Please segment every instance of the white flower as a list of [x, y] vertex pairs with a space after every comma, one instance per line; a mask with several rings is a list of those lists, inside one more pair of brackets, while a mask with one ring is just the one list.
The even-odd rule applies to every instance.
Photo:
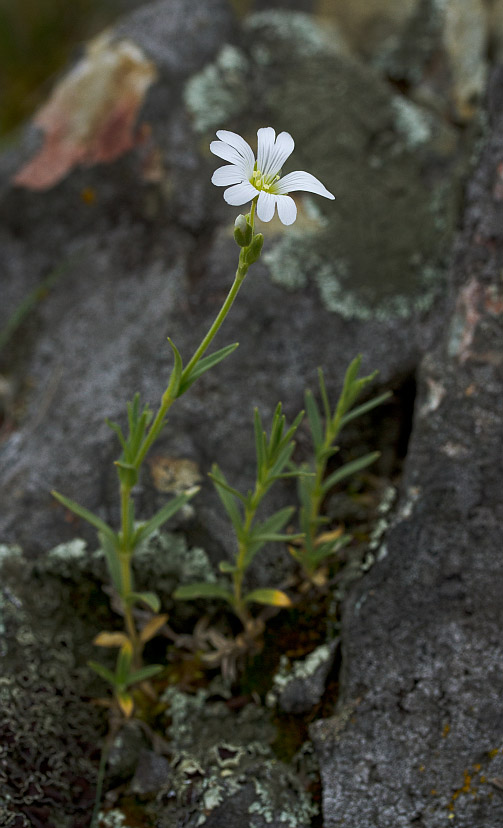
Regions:
[[308, 191], [330, 199], [335, 198], [316, 177], [306, 172], [300, 171], [291, 172], [280, 179], [281, 168], [294, 149], [294, 140], [288, 132], [282, 132], [276, 137], [275, 130], [271, 127], [258, 129], [258, 146], [257, 161], [249, 144], [238, 134], [220, 129], [216, 134], [220, 140], [211, 142], [210, 147], [211, 152], [230, 163], [217, 169], [212, 176], [212, 183], [218, 186], [225, 186], [224, 198], [227, 203], [235, 206], [242, 205], [258, 197], [257, 208], [258, 217], [265, 222], [271, 221], [277, 204], [279, 218], [283, 224], [290, 225], [295, 221], [297, 213], [296, 203], [287, 193], [294, 191]]

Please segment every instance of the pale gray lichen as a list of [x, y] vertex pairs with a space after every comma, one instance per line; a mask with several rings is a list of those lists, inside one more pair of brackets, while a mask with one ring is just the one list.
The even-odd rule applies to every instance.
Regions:
[[285, 796], [282, 801], [281, 792], [278, 791], [279, 796], [272, 801], [270, 787], [259, 780], [254, 778], [253, 782], [257, 799], [248, 807], [248, 813], [252, 815], [251, 828], [253, 824], [253, 814], [259, 815], [267, 824], [285, 825], [289, 828], [298, 828], [303, 825], [309, 825], [312, 819], [318, 812], [317, 806], [306, 797], [300, 797], [293, 802]]
[[135, 551], [134, 564], [135, 569], [139, 575], [143, 573], [143, 578], [151, 578], [153, 584], [159, 584], [159, 580], [172, 584], [175, 577], [177, 583], [183, 583], [201, 580], [216, 582], [216, 577], [207, 554], [201, 547], [188, 547], [184, 534], [157, 531], [143, 544]]
[[391, 105], [395, 115], [395, 125], [399, 133], [402, 137], [407, 148], [413, 149], [430, 140], [432, 136], [432, 116], [424, 110], [402, 96], [396, 96], [391, 100]]
[[277, 40], [287, 44], [299, 57], [308, 58], [317, 57], [321, 54], [346, 54], [350, 51], [347, 43], [335, 23], [326, 21], [325, 26], [320, 26], [311, 16], [300, 12], [287, 12], [279, 10], [267, 10], [251, 15], [244, 23], [244, 31], [252, 42], [251, 50], [256, 63], [263, 66], [268, 66], [275, 56], [274, 49], [268, 47], [261, 36], [265, 31], [268, 41]]
[[[275, 736], [275, 728], [271, 725], [267, 712], [259, 706], [250, 704], [237, 713], [230, 710], [223, 700], [213, 700], [214, 689], [200, 690], [191, 696], [175, 688], [169, 688], [162, 698], [169, 703], [169, 723], [167, 732], [172, 750], [171, 766], [173, 773], [169, 784], [175, 798], [182, 801], [190, 787], [190, 805], [184, 808], [187, 827], [203, 826], [212, 812], [225, 814], [225, 803], [230, 799], [241, 802], [251, 815], [250, 828], [261, 828], [273, 820], [287, 826], [308, 826], [316, 810], [295, 772], [275, 758], [271, 746]], [[160, 825], [167, 828], [175, 823], [175, 815], [164, 806]], [[250, 802], [251, 790], [255, 791], [255, 798]]]
[[321, 699], [323, 695], [327, 678], [332, 665], [338, 642], [338, 638], [317, 647], [303, 659], [299, 659], [292, 662], [284, 655], [280, 658], [279, 668], [273, 678], [273, 684], [266, 697], [266, 703], [268, 707], [278, 706], [285, 713], [303, 713], [313, 708]]
[[116, 808], [115, 808], [107, 812], [100, 811], [99, 816], [99, 822], [100, 828], [128, 828], [126, 817], [123, 812]]
[[194, 128], [196, 132], [204, 133], [208, 130], [217, 128], [233, 117], [237, 116], [246, 109], [249, 99], [249, 86], [247, 82], [248, 62], [244, 54], [237, 48], [227, 44], [220, 51], [214, 63], [208, 65], [200, 72], [187, 81], [184, 91], [184, 99], [186, 107], [192, 118]]
[[[76, 813], [86, 807], [86, 794], [77, 805], [74, 792], [84, 778], [92, 786], [97, 772], [93, 754], [102, 729], [102, 714], [81, 698], [92, 693], [93, 680], [85, 663], [91, 655], [91, 640], [96, 631], [91, 618], [85, 619], [76, 614], [74, 587], [51, 576], [44, 578], [41, 565], [25, 559], [17, 547], [0, 550], [1, 610], [4, 647], [0, 680], [0, 692], [2, 707], [2, 740], [0, 746], [0, 784], [3, 794], [0, 823], [10, 825], [14, 814], [20, 815], [19, 828], [31, 826], [31, 804], [35, 802], [38, 809], [43, 808], [48, 822], [66, 828], [75, 824]], [[88, 807], [92, 810], [92, 787], [89, 787]]]

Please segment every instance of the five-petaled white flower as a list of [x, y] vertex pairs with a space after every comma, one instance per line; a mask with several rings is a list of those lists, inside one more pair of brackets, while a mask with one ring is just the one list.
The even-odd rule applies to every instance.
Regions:
[[258, 144], [257, 161], [249, 144], [238, 134], [224, 130], [217, 131], [216, 135], [221, 140], [211, 142], [210, 147], [211, 152], [230, 163], [217, 169], [212, 176], [212, 183], [218, 186], [225, 186], [224, 199], [230, 205], [238, 206], [253, 200], [258, 196], [257, 209], [258, 217], [265, 222], [271, 221], [277, 204], [279, 218], [283, 224], [290, 225], [295, 221], [297, 213], [296, 203], [287, 193], [294, 191], [307, 191], [331, 199], [335, 198], [316, 177], [306, 172], [300, 171], [291, 172], [280, 179], [281, 168], [294, 149], [294, 140], [288, 132], [281, 132], [277, 137], [272, 126], [258, 129]]

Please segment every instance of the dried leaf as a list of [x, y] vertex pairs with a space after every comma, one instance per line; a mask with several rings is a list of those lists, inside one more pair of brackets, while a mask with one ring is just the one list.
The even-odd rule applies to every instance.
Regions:
[[126, 634], [121, 632], [110, 632], [102, 631], [93, 639], [93, 643], [98, 646], [105, 647], [111, 647], [109, 648], [126, 646], [129, 644], [129, 640]]
[[152, 617], [142, 629], [140, 633], [140, 639], [142, 643], [145, 643], [155, 636], [164, 625], [169, 617], [166, 613], [161, 615], [157, 615]]

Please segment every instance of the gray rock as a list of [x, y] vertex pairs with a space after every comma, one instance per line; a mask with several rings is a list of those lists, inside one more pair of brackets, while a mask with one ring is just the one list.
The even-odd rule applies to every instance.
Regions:
[[408, 455], [399, 511], [385, 538], [379, 561], [354, 590], [345, 608], [342, 633], [343, 669], [339, 710], [335, 718], [313, 725], [312, 732], [321, 766], [325, 825], [329, 828], [345, 825], [372, 828], [415, 825], [436, 828], [452, 822], [464, 828], [503, 826], [501, 795], [498, 786], [502, 764], [503, 715], [500, 702], [503, 689], [502, 675], [503, 573], [499, 527], [503, 516], [501, 493], [503, 362], [501, 358], [503, 297], [501, 292], [503, 193], [497, 165], [503, 149], [501, 108], [497, 106], [503, 86], [501, 69], [494, 77], [490, 106], [493, 113], [492, 133], [469, 191], [464, 228], [450, 279], [457, 301], [441, 342], [422, 362], [414, 429]]
[[325, 689], [328, 676], [332, 668], [339, 640], [335, 639], [329, 643], [322, 644], [303, 659], [295, 661], [291, 665], [286, 657], [282, 657], [279, 669], [273, 679], [272, 687], [267, 696], [267, 705], [272, 706], [277, 705], [282, 712], [296, 715], [309, 712], [322, 699]]
[[131, 789], [133, 793], [143, 795], [156, 792], [168, 783], [170, 776], [170, 762], [163, 756], [155, 753], [151, 750], [142, 749], [140, 752], [134, 776], [131, 783]]
[[[74, 169], [59, 185], [40, 193], [2, 183], [0, 241], [6, 257], [5, 296], [0, 313], [0, 324], [6, 324], [23, 297], [49, 276], [52, 282], [44, 302], [34, 300], [34, 311], [8, 343], [4, 373], [15, 376], [14, 426], [0, 448], [2, 465], [0, 537], [18, 542], [34, 555], [78, 534], [93, 538], [86, 526], [69, 522], [48, 493], [53, 487], [116, 523], [118, 516], [115, 472], [116, 440], [104, 423], [105, 416], [124, 422], [125, 402], [137, 391], [155, 407], [170, 375], [171, 357], [164, 340], [169, 334], [186, 359], [213, 318], [232, 279], [238, 254], [229, 234], [235, 215], [209, 181], [216, 160], [208, 157], [208, 143], [217, 127], [237, 128], [253, 140], [257, 125], [268, 122], [292, 131], [298, 144], [292, 164], [318, 174], [339, 196], [335, 204], [299, 197], [299, 220], [293, 228], [267, 226], [264, 262], [252, 271], [215, 345], [240, 341], [239, 350], [176, 404], [157, 453], [197, 462], [203, 476], [217, 460], [235, 486], [247, 490], [253, 474], [252, 410], [258, 404], [267, 422], [279, 399], [291, 419], [302, 405], [304, 386], [315, 383], [317, 365], [322, 364], [334, 398], [349, 360], [363, 351], [365, 372], [378, 366], [382, 385], [392, 384], [411, 372], [443, 320], [442, 294], [449, 243], [456, 221], [460, 175], [466, 164], [464, 137], [432, 114], [398, 96], [374, 73], [349, 55], [342, 39], [304, 15], [270, 10], [250, 17], [232, 41], [234, 28], [217, 0], [209, 8], [157, 2], [136, 12], [116, 30], [137, 43], [156, 64], [158, 79], [148, 91], [139, 120], [147, 125], [143, 143], [113, 163]], [[232, 543], [210, 487], [205, 485], [196, 505], [198, 527], [214, 560]], [[160, 501], [147, 468], [137, 494], [137, 516], [148, 516]], [[217, 121], [203, 81], [212, 65], [213, 92], [232, 102], [231, 110], [219, 109]], [[202, 27], [200, 54], [188, 30], [191, 8]], [[283, 577], [286, 557], [275, 572], [260, 572], [259, 581]], [[290, 495], [278, 489], [270, 508], [288, 502]], [[224, 49], [200, 72], [200, 67], [220, 46]], [[249, 90], [249, 107], [239, 114], [235, 104], [245, 102]]]

